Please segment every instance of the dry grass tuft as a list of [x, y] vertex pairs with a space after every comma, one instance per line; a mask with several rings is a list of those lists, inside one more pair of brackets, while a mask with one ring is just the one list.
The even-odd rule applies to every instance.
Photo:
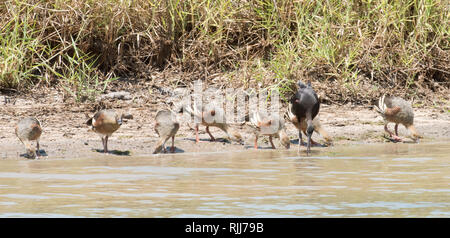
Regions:
[[442, 100], [447, 103], [450, 73], [450, 9], [446, 0], [365, 1], [332, 1], [220, 0], [215, 1], [177, 0], [160, 1], [152, 0], [84, 0], [70, 1], [6, 0], [0, 4], [0, 89], [9, 89], [25, 91], [37, 86], [60, 85], [75, 98], [81, 101], [92, 98], [103, 91], [118, 77], [136, 80], [151, 80], [151, 76], [155, 71], [183, 72], [183, 83], [200, 78], [209, 81], [219, 76], [228, 78], [225, 83], [235, 86], [254, 87], [259, 84], [265, 87], [276, 87], [286, 96], [298, 79], [311, 80], [326, 102], [345, 102], [365, 103], [385, 92], [389, 92], [409, 98], [430, 99], [433, 94], [444, 95]]

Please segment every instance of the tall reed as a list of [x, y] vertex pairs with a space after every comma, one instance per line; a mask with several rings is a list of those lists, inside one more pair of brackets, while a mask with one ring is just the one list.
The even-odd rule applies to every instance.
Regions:
[[[73, 1], [50, 0], [8, 0], [0, 5], [0, 87], [24, 90], [38, 83], [60, 84], [72, 92], [75, 97], [84, 93], [74, 93], [87, 89], [76, 85], [90, 85], [88, 89], [101, 92], [114, 77], [125, 77], [144, 78], [156, 70], [173, 69], [184, 72], [191, 72], [192, 77], [184, 80], [201, 78], [208, 80], [219, 74], [226, 75], [229, 83], [235, 86], [253, 87], [257, 85], [264, 87], [276, 87], [284, 94], [288, 94], [297, 79], [310, 80], [318, 87], [323, 85], [336, 87], [326, 93], [338, 91], [341, 98], [348, 97], [355, 99], [367, 97], [385, 89], [395, 90], [410, 94], [421, 88], [433, 89], [430, 84], [448, 89], [450, 73], [449, 6], [447, 1], [415, 0], [392, 1], [380, 0], [314, 1], [280, 0], [183, 0], [102, 0], [98, 1], [86, 0]], [[91, 78], [98, 83], [83, 83]]]

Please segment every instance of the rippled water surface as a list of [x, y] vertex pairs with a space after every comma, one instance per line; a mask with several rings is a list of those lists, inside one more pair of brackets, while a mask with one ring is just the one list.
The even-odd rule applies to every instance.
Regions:
[[253, 150], [236, 152], [199, 154], [191, 153], [160, 156], [111, 156], [86, 159], [0, 160], [0, 217], [450, 217], [450, 142], [429, 144], [398, 144], [364, 145], [328, 148], [324, 150], [314, 150], [311, 156], [305, 157], [303, 146], [300, 155], [297, 151]]

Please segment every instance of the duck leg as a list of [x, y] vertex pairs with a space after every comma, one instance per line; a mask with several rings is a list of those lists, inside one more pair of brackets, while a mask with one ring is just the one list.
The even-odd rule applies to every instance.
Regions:
[[199, 126], [200, 125], [196, 124], [195, 129], [196, 139], [196, 143], [199, 143], [199, 139], [198, 134]]
[[41, 155], [40, 152], [39, 140], [37, 140], [37, 148], [36, 155], [39, 156]]
[[215, 139], [212, 134], [211, 134], [209, 130], [209, 126], [206, 126], [206, 131], [209, 135], [211, 139], [211, 141], [215, 141]]
[[258, 137], [259, 136], [255, 136], [255, 138], [254, 149], [258, 149], [257, 143]]
[[274, 145], [272, 138], [272, 136], [269, 136], [269, 141], [272, 147], [272, 149], [276, 149], [276, 147]]
[[403, 141], [400, 139], [402, 138], [397, 137], [399, 136], [393, 135], [393, 133], [388, 129], [387, 124], [385, 124], [384, 129], [385, 131], [389, 133], [390, 137], [392, 137], [394, 141], [399, 142]]
[[174, 136], [172, 136], [172, 143], [171, 152], [174, 153], [175, 153], [174, 139]]
[[398, 124], [395, 124], [395, 135], [397, 135], [393, 138], [399, 141], [403, 141], [402, 140], [398, 135]]
[[104, 151], [104, 153], [106, 153], [105, 144], [105, 139], [102, 135], [101, 140], [102, 138], [102, 144]]
[[104, 149], [104, 153], [108, 153], [108, 140], [109, 136], [105, 136], [105, 142]]

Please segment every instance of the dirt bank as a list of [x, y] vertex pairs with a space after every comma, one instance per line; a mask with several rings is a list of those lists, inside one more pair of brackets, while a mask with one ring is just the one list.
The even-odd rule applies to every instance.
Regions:
[[[85, 113], [91, 115], [100, 107], [114, 108], [119, 111], [132, 113], [135, 119], [127, 121], [110, 139], [109, 148], [114, 152], [106, 156], [117, 157], [131, 155], [142, 155], [151, 154], [158, 137], [154, 130], [154, 119], [157, 109], [163, 107], [164, 95], [156, 93], [151, 94], [139, 93], [132, 93], [130, 100], [114, 99], [105, 100], [101, 102], [81, 104], [65, 101], [60, 92], [53, 92], [34, 98], [28, 96], [6, 97], [0, 94], [0, 159], [16, 159], [27, 160], [23, 156], [25, 149], [14, 133], [14, 127], [19, 118], [27, 116], [37, 116], [41, 121], [44, 131], [41, 137], [41, 149], [48, 155], [40, 158], [45, 159], [99, 157], [102, 146], [100, 138], [85, 125], [86, 118]], [[321, 121], [324, 127], [334, 139], [334, 146], [350, 144], [373, 143], [390, 143], [384, 137], [382, 118], [369, 106], [358, 106], [346, 105], [342, 106], [322, 104], [320, 114]], [[237, 126], [241, 131], [245, 141], [244, 145], [225, 142], [210, 142], [203, 126], [200, 127], [200, 137], [203, 142], [197, 145], [194, 140], [195, 136], [194, 130], [188, 124], [183, 122], [176, 138], [177, 153], [186, 152], [226, 152], [253, 149], [253, 142], [254, 136], [246, 125]], [[449, 106], [442, 108], [427, 108], [415, 109], [415, 122], [417, 130], [425, 137], [420, 142], [426, 142], [450, 139], [450, 119]], [[297, 132], [294, 126], [288, 122], [287, 127], [291, 142], [295, 143], [290, 150], [297, 150]], [[260, 149], [270, 149], [267, 137], [260, 137], [259, 142]], [[211, 132], [218, 138], [222, 138], [226, 135], [218, 129], [212, 127]], [[401, 125], [399, 131], [401, 137], [405, 137], [409, 132]], [[319, 142], [324, 142], [320, 135], [314, 134], [313, 139]], [[313, 151], [327, 150], [327, 147], [314, 147]], [[275, 146], [280, 144], [275, 138]], [[393, 123], [389, 127], [393, 129]]]

